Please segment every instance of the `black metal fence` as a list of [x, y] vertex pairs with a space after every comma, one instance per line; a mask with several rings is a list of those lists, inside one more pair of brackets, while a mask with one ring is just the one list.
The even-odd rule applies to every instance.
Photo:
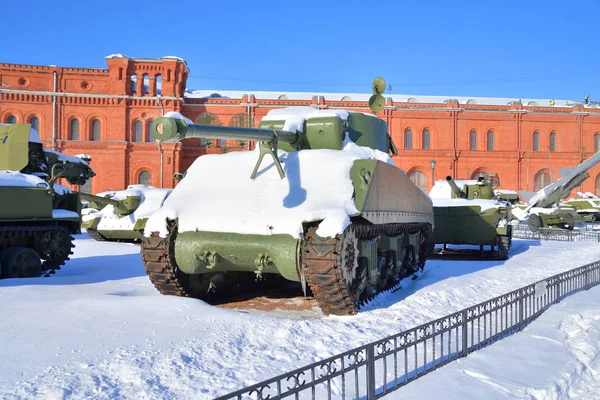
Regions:
[[600, 242], [600, 231], [593, 230], [589, 225], [583, 225], [575, 230], [560, 229], [556, 228], [541, 228], [535, 232], [530, 231], [528, 226], [524, 224], [520, 224], [516, 225], [512, 225], [513, 238], [540, 240], [571, 241]]
[[448, 363], [494, 343], [499, 340], [522, 330], [551, 305], [570, 295], [600, 283], [600, 260], [548, 278], [411, 329], [275, 377], [218, 398], [218, 400], [233, 399], [338, 399], [379, 398]]

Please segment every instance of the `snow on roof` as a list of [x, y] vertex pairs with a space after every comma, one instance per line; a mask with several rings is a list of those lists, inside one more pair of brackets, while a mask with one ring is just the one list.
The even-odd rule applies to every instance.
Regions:
[[[429, 194], [432, 199], [437, 198], [452, 199], [452, 191], [450, 186], [447, 180], [443, 179], [444, 180], [437, 180], [434, 185]], [[461, 190], [464, 190], [465, 185], [473, 185], [477, 184], [478, 180], [453, 180]]]
[[[217, 97], [240, 99], [245, 95], [253, 94], [256, 99], [267, 100], [287, 99], [290, 100], [310, 100], [316, 96], [321, 96], [330, 101], [354, 101], [367, 102], [373, 93], [337, 93], [315, 92], [257, 91], [213, 90], [206, 90], [187, 90], [185, 94], [186, 99]], [[505, 106], [518, 101], [518, 99], [512, 98], [475, 97], [461, 96], [445, 96], [394, 94], [383, 94], [386, 99], [390, 98], [395, 102], [441, 104], [450, 99], [456, 100], [461, 104], [496, 105]], [[547, 107], [551, 106], [551, 99], [533, 99], [525, 98], [520, 100], [524, 106], [538, 106]], [[564, 107], [582, 103], [582, 101], [564, 100], [555, 99], [554, 107]], [[599, 104], [591, 103], [583, 106], [590, 108], [598, 108]]]
[[184, 120], [187, 124], [194, 124], [194, 122], [182, 114], [178, 112], [172, 111], [170, 111], [163, 115], [163, 117], [165, 117]]
[[[249, 177], [258, 158], [258, 151], [205, 155], [197, 159], [188, 170], [185, 178], [181, 181], [160, 210], [151, 216], [146, 225], [145, 235], [158, 231], [163, 238], [167, 234], [166, 219], [179, 219], [178, 232], [193, 231], [229, 232], [260, 235], [287, 234], [299, 239], [303, 230], [302, 222], [321, 221], [317, 233], [323, 237], [332, 236], [343, 231], [350, 223], [350, 216], [358, 212], [353, 199], [354, 188], [350, 179], [350, 170], [355, 160], [372, 158], [392, 163], [388, 154], [375, 150], [358, 146], [346, 136], [343, 150], [308, 150], [290, 153], [279, 150], [279, 157], [286, 175], [282, 180], [271, 159], [265, 158], [254, 181]], [[210, 196], [204, 195], [206, 186], [214, 188]]]
[[517, 192], [513, 190], [503, 189], [494, 189], [494, 192], [498, 193], [509, 194], [513, 194], [518, 195], [518, 193]]
[[111, 54], [105, 57], [105, 59], [116, 58], [131, 58], [125, 55], [120, 53], [115, 53], [117, 54]]
[[36, 187], [49, 188], [48, 183], [36, 176], [28, 174], [23, 174], [19, 172], [7, 171], [0, 171], [0, 187], [6, 186], [19, 187]]
[[171, 59], [184, 62], [185, 64], [186, 62], [186, 60], [180, 57], [176, 56], [163, 56], [165, 57], [161, 57], [161, 59]]
[[102, 218], [97, 227], [98, 230], [133, 230], [137, 220], [143, 218], [147, 218], [155, 212], [162, 206], [164, 201], [174, 189], [166, 189], [143, 185], [129, 185], [127, 190], [98, 193], [97, 196], [103, 197], [108, 193], [113, 200], [123, 200], [128, 196], [139, 196], [141, 200], [140, 206], [131, 214], [124, 216], [119, 216], [115, 211], [113, 205], [108, 205], [98, 212], [92, 212], [88, 213], [82, 217], [83, 221], [88, 221], [98, 218]]

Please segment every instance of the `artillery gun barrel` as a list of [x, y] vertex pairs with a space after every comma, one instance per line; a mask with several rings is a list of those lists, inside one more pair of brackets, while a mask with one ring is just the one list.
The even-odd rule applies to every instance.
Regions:
[[81, 192], [80, 193], [80, 198], [91, 202], [96, 202], [102, 204], [111, 205], [115, 207], [119, 206], [119, 201], [112, 199], [104, 197], [97, 196]]
[[218, 126], [208, 125], [187, 124], [182, 120], [166, 117], [160, 117], [154, 121], [151, 128], [155, 138], [162, 141], [177, 141], [187, 138], [216, 139], [247, 140], [269, 142], [277, 138], [278, 141], [293, 144], [299, 140], [299, 135], [296, 133], [280, 130]]
[[451, 188], [452, 192], [457, 196], [460, 198], [461, 196], [462, 198], [462, 192], [460, 188], [457, 185], [451, 176], [447, 176], [446, 179]]

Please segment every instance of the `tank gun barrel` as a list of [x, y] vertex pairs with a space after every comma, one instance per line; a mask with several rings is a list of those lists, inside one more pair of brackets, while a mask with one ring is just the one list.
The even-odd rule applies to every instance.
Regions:
[[252, 128], [231, 127], [207, 125], [188, 124], [184, 121], [179, 119], [167, 117], [159, 117], [153, 123], [151, 129], [155, 138], [162, 141], [178, 141], [187, 138], [216, 139], [243, 140], [248, 140], [266, 142], [271, 142], [277, 138], [277, 141], [292, 144], [296, 143], [299, 139], [299, 134], [287, 131]]
[[106, 205], [111, 205], [115, 207], [119, 206], [119, 201], [115, 200], [105, 197], [97, 196], [86, 193], [81, 192], [79, 193], [81, 198], [81, 199], [86, 200], [90, 202], [93, 202]]
[[447, 176], [446, 179], [451, 188], [452, 192], [459, 198], [464, 197], [464, 195], [462, 191], [458, 186], [451, 176]]

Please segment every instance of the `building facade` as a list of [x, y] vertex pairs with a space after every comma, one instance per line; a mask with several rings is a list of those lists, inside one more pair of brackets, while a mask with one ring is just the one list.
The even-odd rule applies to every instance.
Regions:
[[[72, 155], [84, 153], [90, 155], [97, 175], [83, 191], [96, 192], [122, 189], [130, 184], [143, 183], [161, 187], [174, 187], [173, 172], [184, 172], [197, 157], [205, 154], [248, 149], [253, 143], [215, 140], [208, 142], [192, 139], [177, 143], [157, 143], [150, 133], [149, 126], [154, 119], [169, 111], [178, 111], [197, 123], [248, 127], [255, 126], [268, 111], [274, 108], [293, 106], [308, 106], [320, 109], [337, 108], [368, 112], [368, 94], [241, 92], [185, 91], [189, 71], [185, 61], [179, 58], [143, 59], [116, 54], [106, 57], [108, 69], [92, 69], [10, 64], [0, 64], [0, 123], [30, 123], [37, 128], [45, 146]], [[470, 98], [445, 99], [433, 96], [417, 96], [387, 95], [387, 106], [377, 115], [388, 123], [389, 131], [398, 150], [394, 160], [422, 189], [428, 191], [434, 179], [443, 179], [448, 175], [461, 179], [472, 178], [482, 172], [498, 174], [503, 189], [535, 191], [560, 177], [559, 169], [577, 165], [600, 149], [600, 109], [597, 104], [572, 103], [565, 101]], [[600, 165], [589, 171], [591, 176], [579, 190], [600, 194]]]

